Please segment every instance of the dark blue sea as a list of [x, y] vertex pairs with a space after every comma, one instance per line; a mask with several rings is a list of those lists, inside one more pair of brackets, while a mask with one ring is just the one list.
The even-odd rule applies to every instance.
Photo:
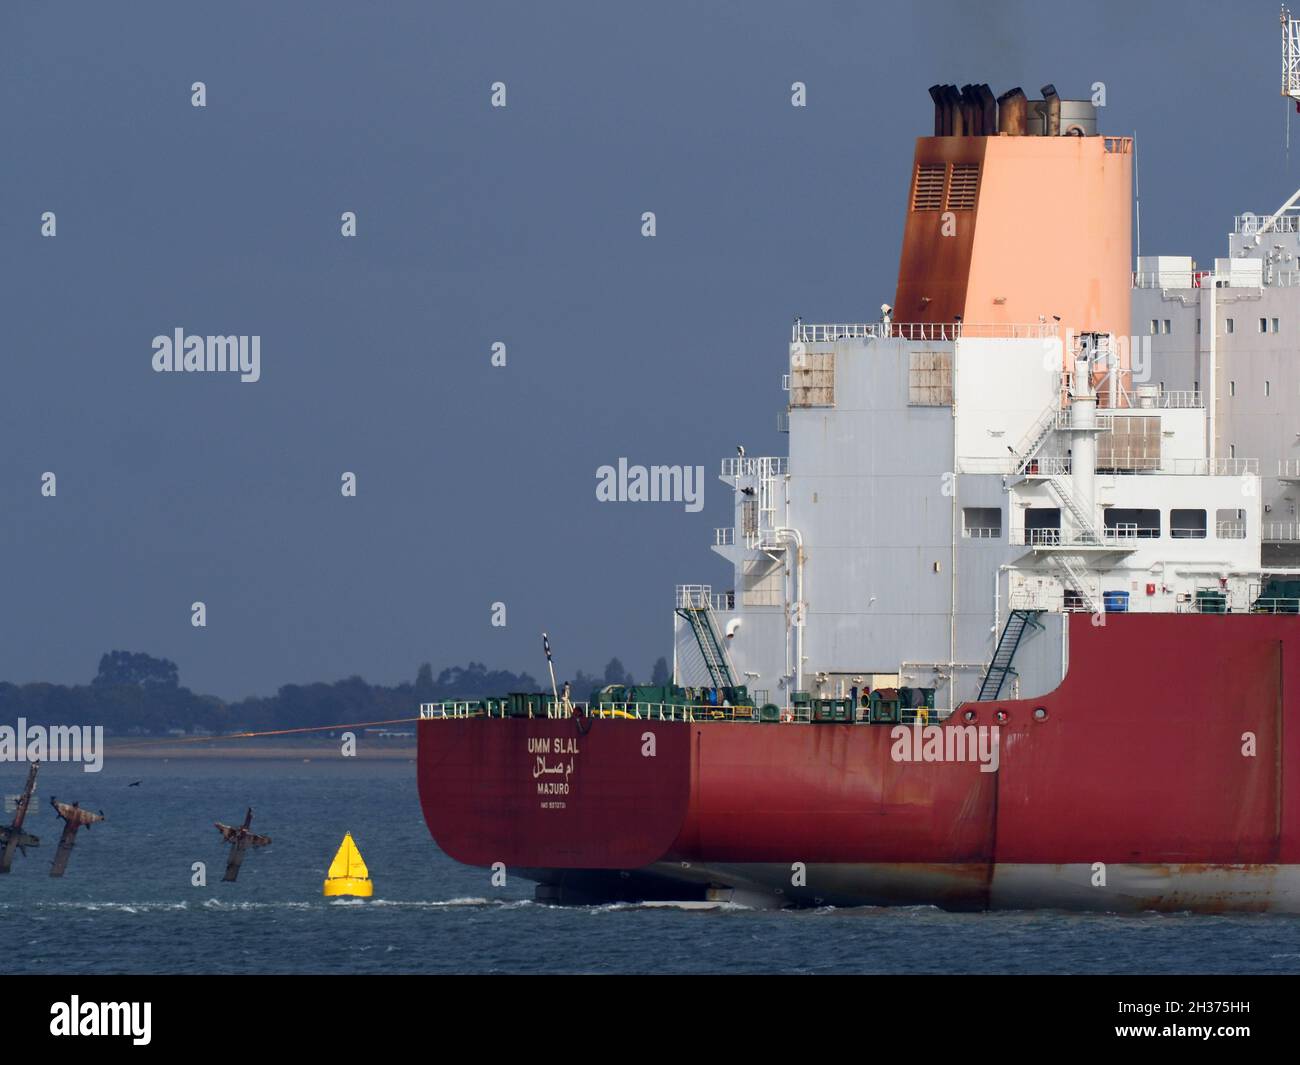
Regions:
[[[493, 889], [485, 871], [458, 866], [434, 845], [419, 814], [413, 762], [347, 760], [315, 753], [310, 761], [124, 760], [110, 756], [99, 775], [60, 765], [43, 767], [29, 829], [43, 840], [0, 881], [2, 971], [17, 973], [1300, 973], [1300, 918], [1172, 915], [1086, 916], [1036, 912], [959, 915], [928, 909], [829, 909], [795, 912], [619, 906], [560, 908], [533, 903], [531, 882], [516, 879]], [[345, 831], [352, 831], [377, 887], [371, 901], [322, 898], [323, 875]], [[46, 872], [61, 825], [48, 805], [50, 794], [105, 812], [108, 820], [80, 834], [65, 879], [50, 879]], [[235, 885], [220, 882], [226, 857], [213, 821], [239, 822], [247, 805], [255, 807], [254, 829], [273, 837], [272, 847], [250, 853]], [[18, 792], [26, 767], [0, 765], [0, 793]], [[207, 886], [191, 886], [193, 864], [206, 862]]]

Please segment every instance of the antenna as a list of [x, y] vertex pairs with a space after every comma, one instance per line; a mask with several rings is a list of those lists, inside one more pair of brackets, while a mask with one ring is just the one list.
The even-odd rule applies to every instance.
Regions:
[[[1300, 112], [1300, 19], [1294, 18], [1284, 4], [1281, 9], [1280, 21], [1282, 30], [1283, 75], [1282, 80], [1281, 95], [1296, 102], [1296, 109]], [[1286, 113], [1284, 141], [1284, 172], [1289, 171], [1290, 124], [1291, 112], [1289, 106]]]
[[1140, 177], [1137, 150], [1137, 133], [1134, 129], [1133, 138], [1133, 164], [1135, 188], [1136, 232], [1136, 257], [1141, 259], [1141, 225], [1140, 202]]

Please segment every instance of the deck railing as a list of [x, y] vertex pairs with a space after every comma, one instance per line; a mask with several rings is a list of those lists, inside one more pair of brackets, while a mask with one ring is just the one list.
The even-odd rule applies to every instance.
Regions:
[[[678, 704], [637, 702], [600, 704], [571, 703], [572, 712], [562, 706], [556, 713], [537, 715], [542, 717], [567, 718], [580, 714], [590, 718], [693, 723], [728, 722], [806, 724], [836, 723], [847, 724], [943, 724], [951, 715], [951, 711], [923, 708], [899, 708], [889, 722], [869, 722], [867, 707], [853, 708], [853, 720], [816, 719], [812, 706], [802, 705], [779, 710], [775, 718], [763, 718], [755, 705]], [[501, 709], [502, 700], [493, 700], [497, 707], [489, 712], [483, 699], [420, 704], [420, 718], [426, 720], [484, 718], [510, 716]]]
[[866, 323], [810, 323], [796, 322], [792, 329], [792, 343], [826, 343], [848, 339], [896, 339], [945, 342], [965, 338], [1029, 339], [1058, 336], [1059, 328], [1055, 322], [1043, 323], [886, 322]]
[[771, 457], [734, 457], [721, 460], [720, 476], [730, 478], [741, 476], [776, 477], [789, 473], [789, 459], [784, 456], [773, 456]]
[[1262, 540], [1269, 542], [1291, 542], [1300, 540], [1300, 523], [1294, 522], [1274, 522], [1263, 523]]

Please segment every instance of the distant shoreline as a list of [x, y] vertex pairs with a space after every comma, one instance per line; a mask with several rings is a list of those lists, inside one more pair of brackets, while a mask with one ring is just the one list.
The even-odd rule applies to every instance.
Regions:
[[[212, 739], [176, 741], [129, 738], [105, 741], [104, 756], [109, 759], [183, 760], [199, 759], [308, 761], [334, 759], [341, 757], [341, 743], [337, 739], [328, 741], [292, 739], [257, 742], [239, 739]], [[388, 740], [368, 740], [363, 736], [358, 739], [354, 758], [359, 761], [413, 761], [418, 750], [413, 742], [395, 742]]]

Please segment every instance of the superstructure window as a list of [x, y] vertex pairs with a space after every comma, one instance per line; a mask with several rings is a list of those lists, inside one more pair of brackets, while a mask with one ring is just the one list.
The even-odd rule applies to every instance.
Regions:
[[964, 507], [963, 512], [963, 537], [975, 539], [1000, 539], [1002, 534], [1002, 522], [1001, 509], [997, 507]]
[[806, 352], [791, 356], [790, 393], [790, 408], [801, 408], [823, 406], [832, 408], [835, 404], [835, 352]]
[[1207, 514], [1206, 510], [1182, 509], [1173, 509], [1170, 513], [1170, 536], [1175, 539], [1202, 539], [1207, 537]]
[[1104, 513], [1104, 526], [1107, 535], [1117, 539], [1145, 539], [1158, 538], [1161, 534], [1161, 512], [1155, 509], [1123, 508], [1107, 507]]
[[1141, 416], [1114, 417], [1112, 428], [1099, 434], [1097, 446], [1097, 468], [1107, 470], [1138, 470], [1159, 468], [1161, 459], [1161, 419], [1157, 416]]
[[1246, 535], [1246, 515], [1244, 509], [1217, 509], [1216, 514], [1216, 537], [1220, 539], [1244, 539]]
[[909, 386], [908, 403], [912, 406], [950, 406], [952, 402], [952, 387], [951, 354], [947, 352], [910, 351], [909, 356]]
[[1225, 332], [1228, 334], [1234, 334], [1235, 323], [1233, 318], [1225, 318]]
[[1060, 543], [1061, 529], [1061, 514], [1059, 508], [1031, 507], [1025, 510], [1024, 516], [1026, 545], [1048, 545]]
[[778, 606], [783, 605], [784, 570], [781, 562], [770, 557], [742, 562], [742, 606]]

